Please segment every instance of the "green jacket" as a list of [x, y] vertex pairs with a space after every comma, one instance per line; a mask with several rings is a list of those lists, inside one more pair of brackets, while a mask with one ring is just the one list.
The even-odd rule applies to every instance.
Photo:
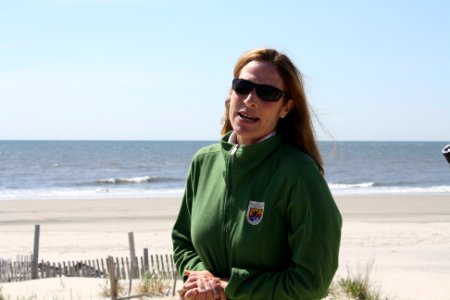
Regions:
[[326, 183], [313, 160], [301, 151], [285, 144], [278, 135], [253, 145], [240, 146], [227, 143], [228, 134], [220, 144], [215, 144], [202, 149], [195, 155], [190, 168], [185, 192], [179, 214], [172, 233], [175, 263], [179, 272], [183, 276], [184, 270], [208, 270], [216, 276], [230, 279], [225, 291], [228, 299], [320, 299], [324, 297], [337, 268], [342, 219]]

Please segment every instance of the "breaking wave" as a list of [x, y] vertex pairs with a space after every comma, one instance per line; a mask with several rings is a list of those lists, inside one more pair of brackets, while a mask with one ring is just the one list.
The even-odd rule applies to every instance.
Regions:
[[330, 189], [335, 190], [342, 190], [351, 189], [366, 188], [373, 187], [375, 184], [372, 182], [362, 182], [364, 183], [348, 184], [337, 184], [339, 183], [332, 184], [334, 183], [329, 184]]
[[372, 182], [361, 182], [363, 183], [348, 184], [344, 184], [330, 183], [329, 186], [331, 191], [336, 194], [445, 194], [450, 193], [450, 185], [423, 186], [421, 187], [417, 186], [397, 185], [383, 185]]
[[173, 182], [180, 181], [180, 179], [169, 177], [147, 176], [138, 176], [140, 177], [118, 178], [108, 178], [100, 179], [96, 180], [95, 184], [138, 184], [156, 182]]

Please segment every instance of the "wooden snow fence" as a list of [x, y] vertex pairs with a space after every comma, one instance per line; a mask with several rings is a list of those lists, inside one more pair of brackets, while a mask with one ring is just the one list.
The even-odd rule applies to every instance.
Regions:
[[[173, 255], [165, 254], [148, 255], [147, 249], [144, 249], [144, 255], [136, 258], [133, 266], [131, 266], [130, 258], [126, 257], [119, 257], [113, 258], [116, 276], [118, 280], [135, 279], [140, 279], [144, 277], [145, 272], [151, 272], [163, 279], [173, 279], [178, 277], [173, 261]], [[53, 262], [41, 260], [38, 264], [37, 278], [74, 277], [109, 278], [109, 273], [107, 267], [106, 259], [95, 259], [91, 260], [78, 260], [62, 262]], [[0, 260], [0, 282], [24, 281], [31, 279], [32, 260], [30, 256], [20, 256], [16, 261], [6, 260]]]
[[18, 256], [15, 261], [9, 260], [0, 259], [0, 282], [23, 281], [31, 279], [31, 256]]
[[[155, 279], [173, 283], [172, 287], [165, 292], [168, 296], [171, 290], [173, 295], [175, 295], [177, 281], [180, 279], [174, 265], [172, 254], [160, 254], [148, 255], [148, 248], [144, 248], [143, 256], [139, 257], [135, 254], [134, 236], [132, 232], [128, 233], [129, 241], [130, 257], [115, 257], [110, 256], [106, 259], [80, 260], [61, 262], [52, 262], [43, 260], [39, 260], [39, 251], [40, 225], [35, 225], [35, 231], [33, 249], [33, 255], [18, 256], [16, 261], [0, 259], [0, 282], [9, 282], [30, 280], [43, 278], [66, 277], [79, 277], [102, 278], [110, 279], [111, 285], [115, 284], [120, 280], [129, 280], [129, 294], [130, 292], [133, 279], [145, 281], [150, 277]], [[130, 296], [126, 298], [117, 298], [117, 296], [110, 299], [130, 299], [138, 296]], [[115, 287], [111, 286], [111, 290], [117, 290], [117, 286]]]

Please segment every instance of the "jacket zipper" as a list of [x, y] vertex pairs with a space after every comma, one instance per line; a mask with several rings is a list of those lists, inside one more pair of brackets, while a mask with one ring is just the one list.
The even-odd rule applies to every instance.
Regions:
[[230, 153], [232, 155], [230, 156], [234, 156], [237, 151], [239, 147], [239, 144], [235, 144], [237, 145], [234, 145]]
[[233, 146], [230, 152], [230, 155], [227, 163], [226, 178], [227, 182], [227, 186], [224, 204], [224, 213], [225, 217], [224, 232], [225, 257], [227, 266], [230, 270], [231, 273], [231, 269], [229, 263], [230, 262], [229, 255], [229, 240], [228, 234], [229, 236], [230, 221], [229, 217], [230, 209], [229, 210], [230, 204], [231, 193], [232, 187], [231, 168], [233, 159], [239, 147], [239, 143]]

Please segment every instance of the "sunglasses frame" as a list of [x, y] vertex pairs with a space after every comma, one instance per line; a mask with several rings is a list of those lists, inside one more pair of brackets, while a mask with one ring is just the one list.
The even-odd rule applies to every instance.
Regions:
[[[271, 85], [263, 84], [257, 84], [245, 79], [238, 78], [234, 78], [232, 82], [232, 89], [237, 93], [241, 95], [248, 95], [251, 91], [256, 90], [256, 93], [259, 98], [265, 101], [270, 102], [275, 102], [279, 101], [282, 97], [287, 97], [287, 94], [283, 91]], [[273, 99], [269, 97], [268, 99], [264, 92], [268, 90], [272, 90], [277, 92], [279, 96]], [[241, 91], [241, 92], [235, 90], [240, 88], [236, 86], [240, 83], [242, 83], [246, 85], [245, 87], [240, 87], [243, 88], [252, 88], [246, 93]]]

